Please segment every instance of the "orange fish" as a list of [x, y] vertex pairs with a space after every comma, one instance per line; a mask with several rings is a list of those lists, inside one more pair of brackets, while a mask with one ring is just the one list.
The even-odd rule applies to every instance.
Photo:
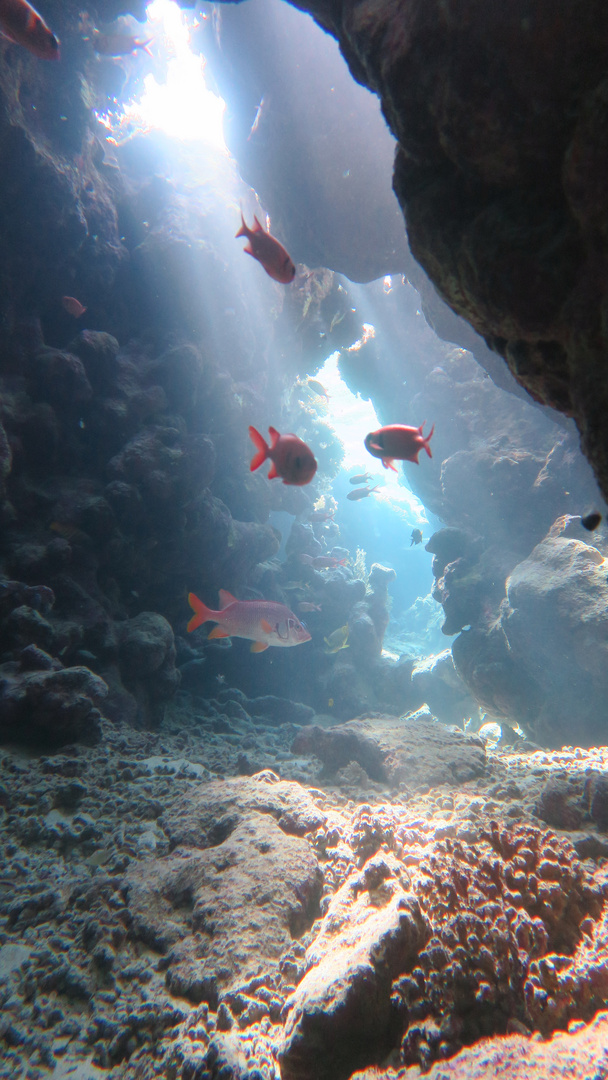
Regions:
[[100, 55], [111, 57], [118, 57], [131, 54], [140, 49], [150, 56], [154, 55], [148, 47], [153, 38], [142, 41], [132, 35], [119, 33], [111, 33], [105, 34], [95, 29], [93, 36], [93, 49]]
[[269, 427], [271, 442], [270, 447], [255, 427], [249, 426], [249, 433], [257, 451], [250, 464], [250, 471], [254, 471], [260, 467], [266, 459], [270, 459], [272, 463], [267, 479], [281, 477], [284, 484], [301, 486], [311, 482], [317, 468], [317, 463], [309, 447], [294, 434], [280, 435], [276, 429]]
[[311, 640], [311, 636], [291, 610], [283, 604], [265, 600], [240, 601], [225, 590], [219, 590], [220, 611], [210, 610], [194, 593], [188, 593], [188, 602], [195, 613], [188, 623], [187, 629], [190, 633], [206, 621], [213, 621], [217, 624], [208, 635], [208, 639], [239, 637], [252, 640], [251, 651], [255, 653], [263, 651], [270, 646], [283, 647], [292, 647]]
[[384, 467], [397, 471], [392, 463], [395, 460], [406, 460], [419, 463], [418, 456], [421, 449], [426, 450], [428, 456], [432, 457], [429, 444], [434, 431], [434, 423], [428, 436], [423, 436], [424, 421], [420, 428], [402, 425], [391, 425], [383, 427], [367, 435], [364, 441], [366, 448], [370, 454], [381, 459]]
[[88, 310], [81, 304], [79, 300], [74, 297], [68, 296], [63, 296], [61, 301], [62, 305], [67, 312], [75, 318], [79, 318]]
[[25, 0], [0, 0], [0, 31], [2, 35], [12, 42], [23, 46], [40, 59], [59, 60], [59, 41], [33, 6]]
[[246, 224], [241, 210], [242, 225], [235, 237], [247, 236], [248, 243], [243, 250], [259, 261], [269, 276], [280, 283], [287, 284], [293, 281], [296, 273], [295, 265], [285, 248], [268, 232], [264, 229], [254, 214], [254, 226], [251, 230]]

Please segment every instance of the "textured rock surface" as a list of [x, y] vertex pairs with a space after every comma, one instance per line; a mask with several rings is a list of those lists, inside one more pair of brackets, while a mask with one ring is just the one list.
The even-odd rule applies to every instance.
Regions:
[[372, 720], [356, 720], [326, 729], [315, 726], [305, 728], [297, 735], [292, 747], [294, 752], [314, 754], [322, 761], [326, 772], [329, 776], [353, 762], [357, 763], [371, 779], [383, 782], [392, 787], [464, 782], [483, 773], [486, 766], [485, 751], [481, 740], [433, 720], [427, 709], [409, 718], [379, 718]]
[[[523, 1031], [563, 1034], [560, 1041], [527, 1041], [528, 1051], [568, 1055], [580, 1046], [583, 1061], [602, 1061], [592, 1050], [593, 1017], [607, 1002], [606, 837], [595, 828], [605, 810], [606, 752], [567, 751], [527, 755], [489, 754], [485, 774], [457, 784], [433, 784], [432, 742], [426, 761], [418, 744], [420, 790], [392, 797], [386, 787], [369, 786], [364, 804], [355, 785], [345, 795], [333, 784], [310, 789], [313, 763], [287, 751], [293, 725], [256, 726], [250, 720], [213, 711], [195, 718], [173, 699], [157, 732], [146, 733], [101, 720], [102, 745], [74, 747], [39, 758], [5, 750], [0, 757], [0, 854], [12, 872], [0, 878], [0, 1048], [6, 1077], [47, 1072], [154, 1079], [238, 1073], [248, 1079], [278, 1080], [280, 1057], [284, 1076], [346, 1076], [373, 1064], [372, 1076], [394, 1075], [378, 1063], [388, 1055], [404, 1076], [445, 1075], [475, 1061], [518, 1064]], [[535, 816], [554, 774], [567, 774], [582, 815], [579, 826], [553, 833]], [[264, 769], [251, 778], [235, 777], [243, 743]], [[544, 1079], [543, 1064], [513, 1080]]]

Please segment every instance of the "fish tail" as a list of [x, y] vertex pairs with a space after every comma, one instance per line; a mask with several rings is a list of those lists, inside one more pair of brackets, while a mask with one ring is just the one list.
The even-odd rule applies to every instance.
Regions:
[[256, 448], [256, 452], [250, 463], [250, 471], [254, 471], [259, 468], [268, 457], [269, 447], [262, 435], [253, 426], [249, 426], [249, 434]]
[[192, 609], [195, 613], [189, 621], [187, 625], [187, 630], [189, 633], [195, 630], [206, 621], [213, 617], [213, 612], [192, 592], [188, 594], [188, 601]]
[[432, 458], [432, 453], [430, 449], [429, 443], [432, 436], [434, 432], [435, 425], [433, 424], [429, 434], [425, 437], [423, 445], [429, 457]]

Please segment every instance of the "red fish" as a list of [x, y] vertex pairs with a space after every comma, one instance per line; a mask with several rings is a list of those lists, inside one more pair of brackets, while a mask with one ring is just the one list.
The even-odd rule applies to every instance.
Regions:
[[252, 640], [251, 651], [255, 653], [263, 651], [270, 646], [283, 647], [295, 646], [311, 640], [311, 636], [290, 609], [282, 604], [265, 600], [240, 601], [225, 590], [219, 590], [220, 611], [211, 610], [193, 593], [188, 593], [188, 602], [195, 613], [188, 623], [187, 628], [188, 632], [192, 632], [204, 622], [213, 621], [217, 624], [208, 635], [208, 639], [239, 637]]
[[270, 447], [255, 427], [249, 426], [249, 433], [257, 451], [250, 464], [250, 471], [256, 471], [268, 458], [272, 463], [267, 479], [282, 478], [284, 484], [301, 486], [311, 482], [317, 468], [317, 463], [309, 447], [294, 434], [280, 435], [276, 429], [269, 427], [271, 442]]
[[384, 467], [397, 471], [392, 463], [395, 460], [406, 460], [419, 463], [418, 456], [421, 449], [426, 450], [428, 456], [432, 457], [429, 444], [434, 431], [434, 423], [427, 437], [423, 435], [424, 422], [419, 428], [402, 425], [391, 425], [383, 427], [374, 432], [368, 434], [364, 440], [366, 448], [373, 456], [381, 459]]
[[347, 564], [347, 558], [338, 559], [334, 557], [321, 555], [314, 557], [307, 554], [301, 553], [300, 558], [301, 562], [316, 569], [331, 569]]
[[63, 296], [61, 301], [62, 305], [67, 312], [75, 318], [79, 318], [88, 310], [81, 304], [79, 300], [74, 297], [68, 296]]
[[25, 0], [0, 0], [0, 31], [2, 35], [12, 42], [23, 46], [40, 59], [59, 60], [59, 41], [33, 6]]
[[93, 36], [93, 47], [96, 53], [113, 58], [131, 54], [139, 49], [146, 52], [150, 56], [154, 55], [148, 47], [153, 38], [144, 41], [138, 40], [135, 36], [118, 32], [105, 34], [95, 29]]
[[372, 488], [366, 487], [354, 490], [347, 493], [346, 498], [352, 501], [356, 501], [368, 496], [380, 489], [376, 486]]
[[268, 275], [279, 283], [288, 284], [292, 282], [296, 273], [295, 265], [285, 248], [268, 232], [264, 230], [257, 217], [254, 215], [254, 226], [251, 230], [246, 224], [241, 210], [242, 225], [235, 237], [247, 236], [248, 243], [243, 250], [259, 261]]

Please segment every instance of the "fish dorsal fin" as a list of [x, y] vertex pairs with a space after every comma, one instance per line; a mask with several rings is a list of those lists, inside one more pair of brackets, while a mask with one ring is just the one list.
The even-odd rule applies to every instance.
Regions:
[[220, 588], [219, 592], [220, 610], [222, 610], [232, 603], [238, 602], [236, 597], [226, 590]]
[[280, 438], [280, 434], [274, 427], [270, 426], [268, 430], [269, 430], [269, 434], [271, 438], [271, 449], [275, 448]]
[[257, 653], [261, 652], [265, 650], [269, 647], [267, 642], [256, 641], [252, 643], [250, 650], [253, 653]]
[[255, 232], [263, 232], [265, 231], [263, 227], [259, 221], [256, 215], [254, 213], [254, 226], [252, 231]]
[[268, 479], [273, 479], [277, 477], [279, 475], [276, 469], [274, 462], [273, 462], [269, 471], [268, 475]]

